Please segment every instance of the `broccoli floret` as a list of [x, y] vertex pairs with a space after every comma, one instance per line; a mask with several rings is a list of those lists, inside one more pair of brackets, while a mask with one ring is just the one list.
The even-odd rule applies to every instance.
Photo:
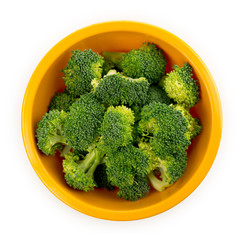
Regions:
[[106, 154], [105, 163], [107, 167], [107, 172], [108, 178], [112, 185], [119, 187], [119, 188], [131, 186], [134, 182], [135, 175], [142, 176], [146, 176], [149, 171], [149, 159], [140, 149], [135, 147], [132, 145], [127, 145], [126, 147], [122, 147], [117, 150], [119, 151], [114, 152], [110, 152]]
[[131, 106], [132, 104], [143, 105], [147, 100], [147, 93], [149, 86], [148, 81], [144, 78], [133, 79], [128, 77], [123, 76], [122, 74], [118, 73], [114, 70], [110, 70], [108, 74], [101, 79], [100, 80], [96, 79], [92, 80], [93, 90], [96, 97], [104, 104], [117, 106], [118, 105], [127, 105]]
[[149, 192], [149, 187], [147, 179], [147, 175], [149, 172], [149, 164], [150, 164], [148, 156], [142, 152], [139, 148], [137, 148], [132, 145], [128, 145], [125, 147], [121, 147], [115, 152], [111, 152], [106, 155], [105, 162], [107, 169], [107, 173], [108, 179], [112, 185], [116, 186], [121, 190], [117, 193], [119, 197], [129, 200], [134, 201], [145, 196]]
[[69, 92], [65, 90], [65, 91], [61, 93], [57, 92], [52, 98], [48, 108], [49, 108], [49, 111], [55, 109], [60, 111], [62, 110], [66, 112], [69, 112], [69, 109], [73, 102], [77, 100], [78, 99], [74, 97], [68, 93]]
[[186, 157], [180, 160], [176, 160], [175, 158], [168, 156], [163, 161], [162, 159], [157, 167], [158, 172], [159, 170], [159, 175], [160, 179], [155, 175], [155, 171], [150, 172], [148, 176], [150, 182], [153, 188], [160, 192], [164, 190], [168, 187], [170, 186], [178, 180], [184, 174], [187, 164], [187, 159]]
[[146, 196], [149, 192], [150, 187], [148, 181], [148, 177], [136, 176], [134, 177], [134, 181], [132, 185], [124, 186], [126, 187], [121, 187], [118, 193], [116, 194], [121, 198], [131, 201], [136, 201]]
[[105, 163], [101, 163], [103, 164], [99, 164], [96, 169], [94, 173], [94, 179], [96, 183], [98, 188], [104, 188], [109, 191], [112, 191], [116, 188], [109, 182], [106, 171], [107, 168]]
[[157, 190], [161, 192], [162, 191], [166, 188], [170, 186], [180, 178], [184, 173], [186, 168], [187, 162], [187, 152], [182, 150], [181, 157], [180, 159], [176, 160], [174, 157], [170, 156], [165, 156], [167, 157], [161, 159], [153, 150], [153, 148], [150, 143], [141, 142], [138, 144], [140, 149], [149, 157], [150, 161], [150, 172], [148, 175], [148, 177], [152, 186]]
[[102, 74], [103, 76], [107, 74], [111, 69], [115, 69], [115, 64], [111, 61], [106, 59], [104, 60], [103, 69], [103, 73]]
[[157, 102], [164, 103], [168, 105], [172, 104], [173, 102], [168, 96], [164, 89], [154, 85], [153, 85], [149, 87], [148, 94], [148, 99], [146, 104], [148, 104], [152, 102]]
[[162, 158], [164, 158], [167, 156], [171, 156], [175, 158], [182, 158], [182, 151], [186, 150], [191, 142], [186, 138], [187, 124], [186, 120], [182, 114], [171, 106], [165, 104], [153, 102], [148, 105], [144, 106], [141, 113], [141, 118], [138, 125], [138, 129], [139, 133], [143, 136], [143, 141], [150, 142], [156, 154]]
[[174, 105], [174, 108], [182, 113], [182, 114], [185, 118], [187, 122], [187, 130], [186, 135], [187, 139], [191, 140], [195, 138], [198, 134], [199, 135], [202, 129], [201, 123], [199, 119], [197, 118], [193, 118], [192, 116], [186, 108], [181, 105]]
[[94, 189], [97, 185], [95, 181], [94, 180], [94, 173], [99, 163], [101, 162], [102, 156], [97, 150], [98, 149], [94, 148], [86, 155], [84, 159], [80, 159], [80, 157], [71, 152], [65, 155], [65, 159], [63, 161], [63, 167], [64, 177], [68, 185], [75, 189], [77, 189], [82, 190], [86, 192]]
[[65, 136], [70, 144], [71, 147], [80, 151], [87, 150], [89, 146], [94, 142], [99, 135], [99, 129], [103, 120], [104, 113], [104, 109], [95, 97], [90, 93], [83, 95], [75, 102], [74, 102], [70, 108], [70, 112], [68, 113], [64, 123], [63, 131]]
[[133, 49], [127, 53], [118, 52], [120, 53], [110, 52], [103, 52], [103, 56], [107, 59], [111, 61], [120, 69], [121, 69], [124, 74], [130, 77], [135, 78], [145, 77], [150, 83], [159, 82], [161, 78], [165, 75], [165, 70], [167, 62], [162, 50], [156, 47], [156, 45], [152, 43], [143, 43], [142, 47], [138, 49]]
[[63, 129], [64, 122], [67, 116], [67, 113], [63, 111], [53, 110], [51, 110], [43, 116], [41, 120], [38, 122], [36, 132], [37, 141], [37, 145], [40, 150], [47, 155], [55, 155], [56, 151], [58, 150], [62, 150], [63, 146], [67, 145], [67, 141], [64, 135], [63, 134], [62, 127]]
[[188, 108], [190, 108], [194, 106], [199, 100], [199, 87], [196, 81], [192, 77], [192, 68], [188, 63], [184, 64], [182, 68], [181, 68], [177, 65], [174, 66], [172, 72], [168, 73], [166, 77], [161, 80], [160, 84], [165, 90], [169, 97], [179, 104], [181, 104]]
[[105, 113], [103, 121], [101, 127], [101, 138], [100, 143], [101, 141], [103, 151], [107, 152], [111, 151], [115, 151], [119, 148], [117, 147], [125, 146], [132, 142], [132, 135], [134, 120], [134, 116], [132, 110], [124, 106], [120, 106], [114, 107], [112, 106], [108, 108], [106, 113]]
[[69, 60], [67, 67], [63, 70], [63, 72], [65, 76], [64, 79], [66, 87], [67, 85], [67, 90], [74, 96], [79, 96], [88, 92], [92, 89], [91, 81], [95, 78], [101, 78], [103, 69], [102, 69], [104, 61], [103, 57], [89, 49], [90, 50], [86, 50], [82, 51], [78, 50], [72, 51], [72, 55]]

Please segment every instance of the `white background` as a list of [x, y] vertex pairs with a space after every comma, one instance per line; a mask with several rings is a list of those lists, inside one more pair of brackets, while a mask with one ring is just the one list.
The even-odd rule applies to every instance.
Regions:
[[[110, 1], [106, 0], [98, 1], [87, 0], [71, 1], [49, 1], [23, 1], [1, 1], [0, 14], [1, 35], [0, 40], [0, 78], [1, 84], [0, 101], [1, 105], [0, 118], [0, 142], [1, 150], [0, 173], [1, 194], [0, 199], [0, 239], [99, 239], [149, 239], [244, 239], [243, 229], [244, 201], [244, 180], [244, 129], [243, 125], [244, 113], [243, 103], [244, 71], [244, 18], [242, 1], [206, 1], [176, 1], [142, 1], [125, 0], [121, 1]], [[91, 24], [110, 20], [134, 20], [149, 23], [164, 28], [181, 38], [195, 50], [207, 65], [215, 80], [222, 100], [224, 125], [221, 143], [218, 154], [210, 171], [198, 188], [186, 199], [175, 207], [164, 213], [144, 220], [125, 222], [106, 221], [87, 216], [68, 207], [49, 192], [36, 175], [30, 164], [24, 149], [21, 134], [21, 107], [25, 89], [33, 71], [47, 51], [63, 38], [74, 31]]]

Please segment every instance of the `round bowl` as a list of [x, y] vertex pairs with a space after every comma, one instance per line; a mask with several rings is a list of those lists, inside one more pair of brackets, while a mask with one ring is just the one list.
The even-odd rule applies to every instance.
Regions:
[[[222, 114], [220, 98], [214, 81], [209, 71], [206, 66], [200, 58], [189, 46], [176, 36], [160, 28], [143, 23], [122, 21], [95, 24], [77, 31], [71, 34], [62, 40], [51, 49], [41, 61], [35, 70], [30, 80], [24, 96], [22, 111], [22, 123], [21, 121], [23, 139], [27, 154], [32, 165], [35, 171], [41, 180], [52, 193], [62, 201], [71, 207], [81, 212], [94, 217], [111, 220], [132, 220], [146, 218], [163, 212], [171, 208], [183, 200], [199, 185], [206, 175], [210, 168], [215, 158], [220, 143], [222, 128]], [[188, 152], [189, 159], [186, 171], [182, 178], [163, 192], [151, 191], [148, 196], [135, 202], [126, 201], [117, 197], [115, 193], [99, 189], [86, 193], [72, 189], [66, 184], [63, 177], [61, 161], [58, 157], [52, 157], [46, 156], [39, 151], [36, 144], [35, 133], [37, 123], [46, 112], [51, 98], [56, 91], [64, 88], [62, 69], [66, 66], [72, 50], [81, 49], [79, 50], [90, 49], [96, 52], [109, 51], [128, 51], [131, 49], [140, 47], [143, 42], [153, 42], [163, 49], [168, 60], [168, 71], [175, 64], [182, 66], [185, 62], [189, 62], [194, 70], [194, 77], [199, 80], [200, 86], [200, 94], [201, 98], [198, 104], [194, 107], [193, 112], [200, 118], [203, 128], [202, 133], [193, 140]]]

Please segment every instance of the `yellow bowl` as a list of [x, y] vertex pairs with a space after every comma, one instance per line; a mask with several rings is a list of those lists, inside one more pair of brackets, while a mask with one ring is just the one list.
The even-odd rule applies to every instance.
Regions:
[[[71, 34], [62, 40], [50, 50], [38, 65], [31, 78], [25, 93], [22, 109], [22, 123], [21, 121], [23, 139], [27, 154], [32, 165], [36, 173], [49, 190], [62, 201], [71, 207], [85, 214], [99, 218], [113, 220], [134, 220], [149, 217], [164, 212], [177, 204], [187, 197], [200, 183], [204, 178], [209, 170], [215, 158], [220, 143], [222, 128], [222, 114], [220, 98], [212, 76], [203, 62], [200, 58], [189, 46], [176, 36], [160, 28], [143, 23], [122, 21], [95, 24], [77, 31]], [[201, 120], [203, 128], [202, 133], [193, 141], [188, 153], [189, 159], [186, 171], [182, 178], [169, 188], [161, 193], [153, 191], [146, 197], [135, 202], [126, 201], [118, 198], [115, 193], [99, 189], [86, 193], [71, 189], [65, 182], [62, 171], [61, 160], [56, 157], [47, 157], [38, 150], [36, 145], [35, 134], [36, 125], [47, 110], [51, 98], [56, 91], [64, 88], [61, 70], [66, 66], [72, 50], [79, 49], [83, 50], [91, 48], [94, 52], [111, 51], [127, 51], [131, 49], [140, 47], [143, 42], [154, 42], [165, 51], [170, 68], [175, 64], [181, 65], [188, 62], [193, 66], [195, 77], [199, 80], [201, 101], [193, 108]]]

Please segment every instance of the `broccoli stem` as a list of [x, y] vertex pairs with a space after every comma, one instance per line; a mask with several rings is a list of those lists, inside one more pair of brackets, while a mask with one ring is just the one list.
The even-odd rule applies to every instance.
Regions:
[[109, 52], [105, 51], [102, 53], [104, 57], [108, 60], [109, 60], [115, 64], [118, 69], [119, 67], [120, 71], [122, 69], [121, 62], [122, 58], [123, 60], [123, 55], [127, 53], [121, 52]]
[[87, 154], [85, 158], [81, 161], [80, 166], [89, 176], [93, 176], [94, 173], [97, 167], [100, 163], [102, 158], [103, 158], [104, 154], [102, 154], [96, 149], [93, 150]]
[[102, 155], [104, 154], [100, 154], [98, 150], [96, 149], [93, 151], [95, 155], [95, 160], [93, 164], [90, 168], [88, 172], [88, 175], [93, 176], [94, 173], [97, 167], [101, 162], [103, 156]]
[[52, 146], [53, 146], [58, 143], [60, 143], [66, 145], [67, 145], [66, 138], [64, 136], [60, 135], [54, 135], [50, 137], [50, 142]]
[[96, 154], [95, 156], [95, 150], [94, 150], [90, 152], [89, 152], [84, 159], [84, 160], [81, 161], [80, 164], [79, 164], [82, 169], [84, 169], [84, 172], [88, 172], [87, 171], [93, 162], [94, 162]]
[[64, 157], [66, 153], [67, 155], [68, 153], [71, 149], [71, 148], [69, 145], [65, 145], [63, 149], [60, 154], [61, 157]]
[[164, 173], [163, 168], [160, 168], [159, 166], [160, 175], [162, 179], [162, 180], [159, 179], [155, 176], [153, 171], [150, 172], [148, 176], [150, 182], [153, 188], [160, 192], [162, 192], [165, 188], [170, 186], [172, 184], [170, 184], [164, 180]]

